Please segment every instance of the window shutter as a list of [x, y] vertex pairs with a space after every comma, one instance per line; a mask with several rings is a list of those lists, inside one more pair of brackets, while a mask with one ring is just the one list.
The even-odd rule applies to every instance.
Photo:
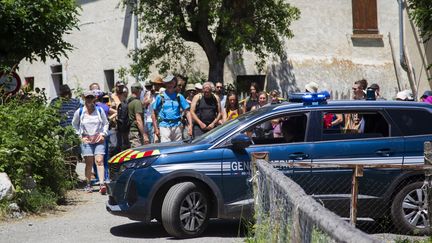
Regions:
[[353, 24], [353, 34], [379, 34], [378, 28], [377, 13], [377, 4], [376, 0], [352, 0]]

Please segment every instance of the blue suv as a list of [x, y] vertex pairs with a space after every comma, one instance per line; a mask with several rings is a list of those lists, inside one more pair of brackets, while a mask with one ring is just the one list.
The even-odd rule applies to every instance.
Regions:
[[[290, 103], [268, 106], [245, 114], [191, 141], [154, 144], [124, 151], [111, 159], [110, 164], [115, 173], [114, 179], [108, 186], [109, 199], [105, 208], [112, 214], [127, 217], [133, 220], [146, 221], [157, 219], [170, 235], [181, 238], [196, 237], [204, 231], [210, 218], [237, 218], [251, 216], [253, 201], [250, 182], [250, 153], [269, 151], [269, 162], [302, 186], [306, 192], [322, 202], [325, 206], [341, 216], [349, 216], [349, 206], [352, 170], [334, 169], [301, 169], [284, 166], [285, 162], [320, 163], [362, 163], [423, 164], [423, 142], [432, 140], [432, 106], [415, 102], [385, 101], [334, 101], [318, 103], [314, 101], [302, 103]], [[366, 170], [360, 184], [358, 216], [379, 219], [389, 216], [401, 231], [421, 234], [429, 232], [424, 191], [420, 189], [423, 184], [424, 172], [398, 169]]]

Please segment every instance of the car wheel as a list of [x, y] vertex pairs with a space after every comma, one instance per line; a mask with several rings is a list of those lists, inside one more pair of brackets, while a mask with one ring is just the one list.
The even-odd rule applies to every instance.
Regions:
[[416, 182], [408, 185], [403, 188], [395, 197], [393, 201], [391, 209], [392, 215], [392, 220], [396, 227], [403, 233], [413, 234], [420, 235], [425, 235], [430, 233], [429, 223], [428, 219], [427, 210], [427, 199], [426, 190], [422, 190], [423, 182]]
[[207, 194], [198, 186], [191, 182], [184, 182], [172, 186], [167, 193], [163, 202], [161, 215], [162, 217], [162, 223], [166, 231], [171, 235], [178, 238], [186, 238], [199, 236], [204, 231], [207, 226], [209, 217], [209, 208]]

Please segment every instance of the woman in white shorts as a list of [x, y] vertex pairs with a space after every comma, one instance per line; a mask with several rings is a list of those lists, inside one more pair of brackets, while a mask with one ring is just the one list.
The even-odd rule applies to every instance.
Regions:
[[[98, 175], [104, 175], [104, 170], [103, 159], [105, 152], [105, 145], [104, 141], [107, 136], [109, 124], [105, 114], [101, 107], [95, 106], [95, 101], [96, 97], [93, 91], [84, 91], [85, 102], [84, 107], [78, 109], [74, 114], [72, 125], [81, 139], [81, 145], [82, 155], [85, 161], [85, 174], [87, 182], [85, 189], [86, 192], [92, 192], [91, 181], [91, 172], [93, 163], [96, 162]], [[104, 181], [104, 176], [99, 176], [100, 187], [99, 192], [104, 195], [106, 192], [106, 186]]]

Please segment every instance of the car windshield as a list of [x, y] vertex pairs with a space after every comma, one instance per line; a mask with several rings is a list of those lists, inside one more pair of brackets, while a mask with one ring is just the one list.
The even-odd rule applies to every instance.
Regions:
[[210, 131], [195, 138], [191, 143], [195, 144], [202, 143], [211, 143], [220, 137], [227, 133], [251, 120], [251, 118], [259, 116], [268, 112], [269, 109], [272, 109], [272, 107], [265, 107], [258, 109], [244, 114], [233, 120], [231, 120], [224, 124], [215, 128]]

